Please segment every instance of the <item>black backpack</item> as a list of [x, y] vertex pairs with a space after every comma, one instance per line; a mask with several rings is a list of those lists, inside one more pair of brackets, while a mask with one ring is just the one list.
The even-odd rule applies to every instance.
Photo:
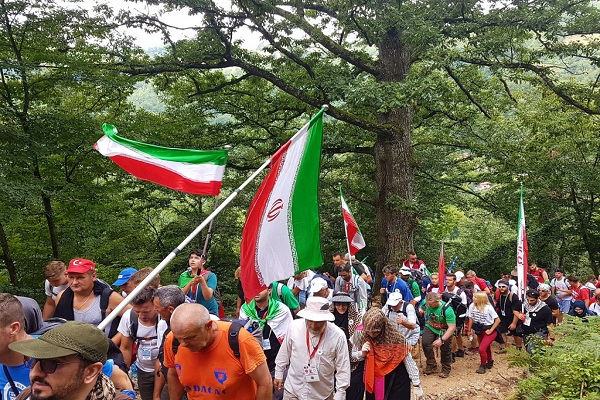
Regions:
[[[240, 358], [239, 339], [239, 334], [240, 330], [244, 328], [239, 322], [232, 321], [230, 326], [228, 330], [228, 343], [233, 352], [234, 356], [239, 359]], [[174, 355], [177, 354], [179, 345], [180, 345], [179, 341], [173, 336], [172, 347], [172, 351]], [[261, 346], [262, 344], [262, 330], [261, 332]]]
[[420, 289], [423, 289], [423, 281], [424, 279], [423, 274], [420, 270], [411, 268], [411, 277], [408, 279], [407, 283], [409, 287], [410, 290], [413, 282], [417, 282], [417, 285], [418, 283]]
[[[407, 307], [409, 303], [409, 302], [404, 301], [402, 307], [399, 311], [407, 318], [408, 317], [407, 312]], [[416, 324], [419, 328], [423, 326], [421, 319], [419, 318], [419, 314], [415, 309], [416, 316], [417, 314]], [[389, 319], [389, 315], [391, 311], [395, 311], [389, 306], [387, 306], [387, 313], [386, 315]]]
[[466, 319], [467, 309], [467, 305], [463, 304], [460, 295], [448, 292], [443, 292], [441, 295], [442, 300], [446, 303], [443, 307], [442, 312], [445, 317], [445, 312], [448, 307], [452, 307], [456, 317], [457, 325], [460, 325], [459, 321], [463, 321]]

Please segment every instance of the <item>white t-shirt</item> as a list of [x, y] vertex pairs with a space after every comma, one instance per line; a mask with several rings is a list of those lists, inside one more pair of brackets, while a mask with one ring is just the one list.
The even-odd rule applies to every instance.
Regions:
[[164, 320], [159, 320], [157, 327], [157, 338], [159, 348], [161, 343], [162, 343], [164, 334], [168, 328], [167, 322]]
[[485, 326], [489, 326], [493, 325], [495, 318], [499, 318], [493, 306], [489, 305], [490, 304], [486, 305], [483, 312], [476, 308], [473, 302], [469, 307], [467, 313], [467, 317], [473, 319], [473, 323], [479, 323]]
[[45, 292], [46, 296], [51, 296], [52, 300], [56, 300], [56, 296], [62, 291], [66, 289], [69, 285], [67, 282], [67, 284], [55, 287], [50, 285], [50, 282], [47, 280], [45, 280]]
[[572, 300], [572, 295], [570, 295], [563, 297], [559, 297], [559, 293], [560, 294], [564, 293], [560, 291], [557, 289], [565, 290], [569, 290], [570, 288], [565, 277], [563, 277], [562, 281], [555, 278], [554, 278], [550, 281], [550, 285], [555, 288], [555, 296], [556, 296], [558, 300]]
[[[137, 334], [138, 342], [136, 354], [137, 358], [135, 363], [140, 370], [147, 372], [154, 372], [155, 361], [158, 356], [160, 342], [158, 342], [158, 336], [157, 331], [158, 323], [151, 326], [142, 325], [142, 321], [138, 320], [138, 325]], [[124, 336], [130, 338], [133, 336], [131, 319], [131, 309], [128, 309], [123, 315], [118, 327], [118, 331]], [[141, 339], [146, 337], [153, 338], [149, 340]]]

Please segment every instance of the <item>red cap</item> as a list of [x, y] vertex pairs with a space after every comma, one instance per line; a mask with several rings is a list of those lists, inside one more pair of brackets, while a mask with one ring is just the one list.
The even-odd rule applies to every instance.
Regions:
[[95, 264], [91, 260], [80, 258], [75, 258], [70, 261], [68, 269], [65, 271], [68, 273], [85, 273], [89, 271], [95, 271]]

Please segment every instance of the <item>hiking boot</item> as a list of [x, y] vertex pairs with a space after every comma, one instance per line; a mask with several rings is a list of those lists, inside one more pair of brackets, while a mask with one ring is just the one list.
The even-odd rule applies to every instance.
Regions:
[[492, 369], [493, 365], [494, 365], [494, 361], [492, 360], [488, 361], [485, 365], [485, 368], [488, 369]]
[[463, 358], [465, 354], [464, 350], [461, 349], [461, 350], [456, 351], [455, 355], [456, 357]]
[[435, 373], [437, 370], [437, 366], [438, 365], [434, 366], [427, 365], [426, 369], [424, 370], [424, 374], [427, 375], [429, 375]]
[[476, 373], [480, 374], [484, 374], [486, 371], [486, 365], [484, 365], [482, 364], [476, 371]]
[[448, 378], [449, 374], [449, 372], [447, 371], [441, 371], [438, 376], [441, 378]]
[[456, 355], [457, 354], [453, 353], [451, 355], [451, 363], [455, 363], [456, 361]]

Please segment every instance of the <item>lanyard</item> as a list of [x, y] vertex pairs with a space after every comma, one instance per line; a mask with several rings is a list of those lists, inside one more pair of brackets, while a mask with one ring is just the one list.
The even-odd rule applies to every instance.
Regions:
[[312, 359], [316, 353], [324, 336], [325, 330], [320, 334], [319, 340], [317, 344], [311, 353], [310, 348], [309, 335], [308, 328], [306, 331], [306, 340], [307, 350], [309, 354], [309, 364]]

